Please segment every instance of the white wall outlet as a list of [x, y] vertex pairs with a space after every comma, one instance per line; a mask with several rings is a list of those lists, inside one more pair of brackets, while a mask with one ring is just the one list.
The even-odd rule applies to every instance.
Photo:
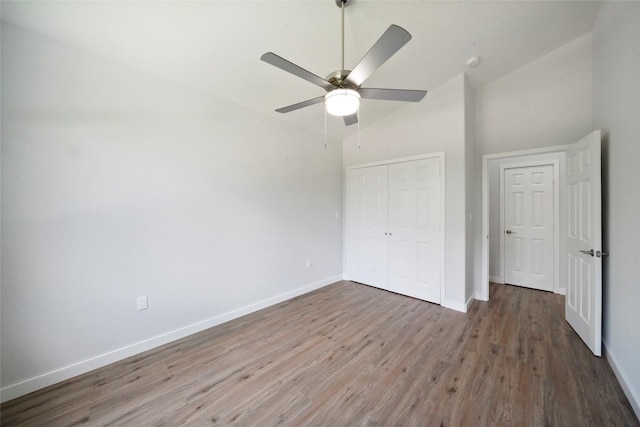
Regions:
[[306, 265], [306, 268], [310, 268], [311, 264], [311, 262], [308, 258], [306, 261], [305, 267]]
[[148, 301], [147, 296], [142, 296], [138, 297], [136, 302], [137, 304], [137, 309], [138, 311], [147, 309], [148, 307]]

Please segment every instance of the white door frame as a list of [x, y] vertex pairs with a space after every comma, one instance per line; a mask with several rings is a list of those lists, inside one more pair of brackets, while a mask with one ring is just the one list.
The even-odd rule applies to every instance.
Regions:
[[489, 301], [489, 202], [489, 174], [488, 165], [490, 160], [501, 159], [506, 158], [567, 151], [568, 145], [555, 146], [533, 149], [484, 155], [482, 157], [482, 226], [481, 271], [480, 284], [475, 290], [475, 298], [479, 300]]
[[350, 214], [349, 205], [350, 183], [348, 178], [350, 170], [405, 162], [435, 158], [439, 158], [440, 162], [440, 196], [441, 210], [440, 214], [441, 220], [440, 264], [441, 278], [441, 306], [446, 299], [445, 246], [446, 229], [445, 204], [446, 197], [445, 192], [445, 152], [437, 152], [422, 155], [392, 159], [349, 166], [346, 169], [346, 198], [344, 220], [345, 218], [345, 235], [344, 270], [344, 276], [345, 280], [349, 280], [350, 274], [349, 270], [350, 238], [349, 234], [350, 226]]
[[[559, 261], [560, 247], [559, 243], [560, 239], [559, 226], [560, 222], [559, 195], [559, 159], [551, 159], [549, 160], [543, 160], [527, 162], [505, 164], [500, 166], [500, 229], [504, 231], [504, 209], [505, 205], [504, 196], [504, 170], [509, 169], [540, 166], [553, 166], [553, 172], [554, 207], [553, 218], [554, 224], [553, 237], [554, 262], [553, 269], [553, 287], [554, 293], [558, 293], [565, 294], [560, 290], [559, 281]], [[505, 270], [505, 255], [504, 234], [503, 240], [500, 246], [500, 277], [504, 284]]]

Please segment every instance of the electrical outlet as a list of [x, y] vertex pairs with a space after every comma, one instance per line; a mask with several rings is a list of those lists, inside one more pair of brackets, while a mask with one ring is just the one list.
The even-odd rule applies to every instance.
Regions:
[[306, 261], [306, 268], [310, 268], [311, 264], [311, 262], [308, 258]]
[[137, 298], [137, 309], [138, 311], [147, 309], [148, 307], [148, 301], [147, 296], [141, 296]]

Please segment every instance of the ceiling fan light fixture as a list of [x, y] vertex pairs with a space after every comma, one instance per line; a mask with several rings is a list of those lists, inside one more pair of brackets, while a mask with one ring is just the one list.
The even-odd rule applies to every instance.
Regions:
[[325, 96], [325, 106], [328, 113], [335, 116], [346, 116], [351, 115], [357, 112], [360, 104], [361, 96], [356, 90], [339, 88], [330, 91]]
[[416, 90], [363, 88], [362, 84], [382, 65], [411, 39], [411, 35], [404, 29], [396, 25], [390, 25], [352, 70], [345, 70], [344, 59], [344, 7], [348, 0], [335, 0], [336, 4], [341, 10], [341, 54], [341, 69], [330, 74], [324, 79], [313, 73], [271, 52], [264, 53], [259, 59], [322, 88], [327, 92], [324, 96], [320, 96], [277, 109], [277, 113], [287, 113], [325, 101], [325, 119], [327, 114], [343, 117], [345, 125], [349, 126], [359, 123], [359, 109], [361, 98], [394, 101], [419, 102], [424, 98], [426, 91]]

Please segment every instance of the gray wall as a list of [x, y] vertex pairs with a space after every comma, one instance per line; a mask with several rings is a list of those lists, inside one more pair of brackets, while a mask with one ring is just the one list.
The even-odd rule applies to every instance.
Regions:
[[603, 131], [603, 230], [604, 248], [611, 254], [603, 263], [604, 276], [603, 293], [604, 304], [603, 321], [603, 339], [607, 356], [611, 360], [627, 394], [631, 396], [636, 413], [640, 418], [640, 318], [638, 314], [640, 301], [640, 2], [603, 2], [593, 33], [593, 127]]
[[[239, 314], [309, 290], [341, 278], [342, 224], [336, 214], [342, 211], [341, 146], [333, 139], [325, 150], [323, 136], [303, 130], [3, 23], [2, 30], [2, 225], [1, 376], [5, 399], [196, 331]], [[148, 295], [150, 309], [136, 312], [136, 296]]]
[[587, 34], [514, 71], [488, 84], [476, 89], [476, 120], [477, 142], [481, 154], [492, 154], [559, 145], [576, 142], [591, 131], [592, 102], [591, 61], [591, 35]]
[[481, 199], [478, 197], [478, 189], [480, 189], [480, 183], [476, 179], [476, 167], [477, 163], [475, 133], [475, 92], [469, 81], [465, 76], [464, 82], [465, 134], [465, 206], [466, 264], [465, 268], [466, 274], [466, 294], [465, 298], [468, 300], [475, 298], [475, 291], [476, 283], [479, 279], [478, 267], [480, 263], [475, 261], [475, 255], [478, 248], [476, 245], [478, 235], [476, 229], [481, 228], [481, 224], [479, 212], [479, 205], [475, 203]]

